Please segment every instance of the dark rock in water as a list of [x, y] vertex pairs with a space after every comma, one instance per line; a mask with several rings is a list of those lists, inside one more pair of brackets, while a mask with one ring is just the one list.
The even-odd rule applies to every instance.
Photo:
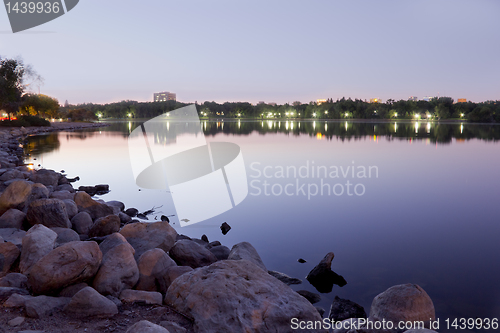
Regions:
[[162, 220], [160, 221], [169, 222], [169, 218], [167, 216], [163, 215], [162, 215], [160, 219]]
[[80, 180], [80, 177], [78, 176], [74, 178], [67, 178], [68, 182], [75, 182]]
[[140, 213], [136, 215], [136, 217], [141, 219], [148, 220], [148, 218], [145, 214], [141, 213]]
[[228, 258], [230, 251], [231, 250], [227, 247], [222, 245], [217, 245], [219, 246], [214, 246], [209, 248], [210, 252], [211, 252], [215, 255], [218, 260], [225, 260]]
[[285, 274], [280, 272], [274, 271], [269, 270], [268, 273], [272, 276], [276, 278], [282, 282], [288, 285], [297, 284], [301, 284], [302, 282], [301, 280], [297, 278], [293, 278]]
[[211, 249], [213, 247], [223, 245], [218, 241], [212, 241], [214, 242], [210, 242], [206, 247], [209, 249]]
[[329, 315], [329, 319], [337, 321], [340, 321], [351, 318], [367, 318], [366, 312], [365, 312], [364, 308], [356, 303], [349, 300], [340, 298], [336, 296], [331, 306]]
[[183, 239], [190, 240], [191, 240], [191, 238], [187, 236], [182, 234], [178, 234], [176, 238], [176, 241], [183, 240]]
[[323, 319], [324, 312], [325, 314], [325, 309], [324, 309], [320, 307], [315, 307], [318, 312]]
[[220, 226], [221, 232], [222, 230], [223, 235], [226, 235], [229, 231], [232, 228], [225, 222]]
[[201, 240], [207, 243], [209, 243], [208, 237], [204, 234], [201, 236]]
[[138, 210], [134, 208], [128, 208], [128, 209], [124, 211], [124, 213], [131, 217], [135, 217], [138, 213]]
[[306, 290], [300, 290], [296, 292], [306, 298], [312, 304], [318, 303], [321, 299], [321, 296], [318, 294], [310, 292]]
[[77, 189], [80, 191], [81, 191], [85, 192], [91, 196], [97, 195], [101, 195], [105, 194], [109, 192], [109, 185], [98, 185], [94, 186], [81, 186]]
[[307, 261], [301, 258], [300, 257], [297, 261], [300, 263], [306, 263]]
[[321, 293], [328, 293], [332, 291], [334, 284], [339, 285], [341, 287], [347, 284], [344, 278], [331, 270], [331, 263], [334, 257], [334, 253], [330, 252], [324, 257], [318, 265], [313, 268], [307, 276], [306, 279]]

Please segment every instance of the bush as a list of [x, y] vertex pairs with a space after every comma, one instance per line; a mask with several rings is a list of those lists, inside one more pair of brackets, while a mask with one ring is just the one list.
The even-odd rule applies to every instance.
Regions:
[[27, 116], [20, 116], [18, 119], [14, 120], [5, 120], [0, 122], [0, 126], [5, 127], [19, 127], [24, 126], [22, 127], [39, 126], [51, 126], [50, 122], [44, 119], [39, 117], [26, 115]]

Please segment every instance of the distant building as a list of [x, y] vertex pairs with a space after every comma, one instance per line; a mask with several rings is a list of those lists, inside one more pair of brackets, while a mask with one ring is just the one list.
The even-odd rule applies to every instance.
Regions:
[[259, 100], [258, 105], [262, 104], [266, 104], [265, 103], [264, 101], [260, 101]]
[[319, 105], [320, 105], [327, 102], [327, 99], [317, 99], [316, 103]]
[[457, 101], [457, 103], [466, 103], [467, 101], [467, 100], [463, 98], [459, 98]]
[[424, 97], [423, 100], [428, 102], [432, 101], [435, 97], [431, 97], [427, 96], [428, 97]]
[[418, 97], [414, 96], [411, 96], [407, 99], [410, 101], [418, 101]]
[[291, 104], [294, 106], [298, 106], [301, 105], [301, 102], [299, 101], [295, 101]]
[[371, 98], [370, 101], [370, 103], [382, 103], [382, 100], [378, 98]]
[[278, 104], [274, 102], [269, 102], [268, 105], [275, 106]]
[[175, 93], [167, 92], [160, 92], [158, 93], [154, 93], [154, 102], [158, 102], [169, 101], [171, 100], [176, 101], [176, 95]]

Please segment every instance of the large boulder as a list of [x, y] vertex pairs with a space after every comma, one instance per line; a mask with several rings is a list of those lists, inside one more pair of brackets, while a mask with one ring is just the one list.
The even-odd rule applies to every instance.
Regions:
[[0, 217], [0, 228], [12, 228], [21, 229], [26, 218], [26, 214], [21, 211], [17, 209], [12, 208], [8, 210]]
[[165, 291], [161, 290], [159, 290], [163, 293], [165, 293], [173, 282], [176, 279], [180, 276], [186, 273], [193, 271], [192, 267], [186, 266], [173, 266], [168, 268], [166, 273], [163, 277], [163, 279], [165, 287]]
[[51, 251], [31, 267], [28, 276], [28, 282], [35, 294], [56, 294], [65, 287], [74, 284], [87, 281], [97, 273], [102, 260], [102, 254], [96, 242], [78, 242], [67, 243]]
[[189, 266], [195, 268], [207, 266], [217, 261], [217, 258], [214, 254], [204, 247], [191, 240], [181, 240], [176, 242], [174, 246], [170, 249], [169, 254], [172, 259], [180, 266]]
[[165, 277], [169, 268], [177, 264], [161, 249], [156, 248], [147, 251], [141, 255], [138, 261], [139, 275], [139, 280], [135, 288], [136, 290], [153, 291], [158, 291], [165, 293], [167, 289], [165, 282]]
[[42, 224], [48, 227], [58, 227], [71, 228], [71, 224], [66, 210], [66, 206], [64, 202], [58, 199], [39, 199], [34, 201], [29, 205], [27, 213], [27, 218], [28, 222], [32, 225], [38, 224]]
[[426, 292], [419, 286], [415, 284], [404, 284], [394, 286], [376, 296], [372, 302], [369, 319], [375, 321], [390, 321], [394, 323], [394, 327], [397, 327], [398, 322], [403, 321], [412, 321], [410, 322], [420, 321], [424, 322], [425, 328], [429, 328], [430, 321], [434, 321], [436, 317], [433, 302]]
[[216, 245], [218, 246], [214, 246], [209, 249], [216, 257], [219, 260], [224, 260], [228, 259], [229, 253], [230, 255], [230, 250], [227, 246], [221, 245]]
[[45, 199], [49, 197], [49, 189], [44, 186], [45, 185], [38, 183], [36, 183], [32, 185], [31, 192], [27, 199], [26, 200], [23, 205], [21, 205], [19, 209], [22, 209], [26, 214], [30, 204], [34, 201], [40, 199]]
[[30, 182], [23, 180], [19, 180], [11, 183], [0, 196], [0, 214], [4, 213], [11, 208], [20, 208], [21, 211], [24, 206], [24, 202], [27, 200], [31, 193], [32, 188], [32, 184]]
[[100, 237], [112, 234], [120, 230], [120, 220], [118, 216], [114, 215], [107, 215], [109, 216], [99, 218], [94, 222], [90, 229], [88, 233], [89, 237]]
[[26, 288], [27, 286], [27, 278], [25, 275], [18, 273], [10, 273], [1, 278], [0, 281], [0, 287], [7, 287], [22, 288]]
[[130, 289], [134, 287], [138, 281], [139, 277], [139, 272], [137, 264], [134, 258], [134, 250], [130, 244], [124, 243], [111, 248], [103, 257], [102, 264], [93, 281], [93, 287], [100, 293], [104, 295], [111, 295], [117, 298], [124, 289]]
[[61, 176], [61, 174], [49, 169], [40, 169], [35, 172], [30, 176], [30, 180], [34, 182], [35, 183], [40, 183], [46, 186], [53, 186], [54, 188], [58, 186], [59, 179]]
[[134, 248], [136, 252], [135, 253], [136, 258], [139, 258], [145, 251], [155, 248], [159, 248], [167, 252], [171, 249], [175, 242], [177, 235], [177, 233], [173, 227], [167, 222], [162, 222], [146, 223], [139, 222], [128, 224], [121, 229], [120, 232]]
[[123, 244], [129, 244], [125, 238], [119, 233], [113, 233], [105, 238], [99, 245], [101, 251], [104, 257], [108, 251], [118, 245]]
[[304, 298], [296, 293], [292, 289], [271, 276], [259, 266], [247, 260], [227, 260], [217, 262], [209, 266], [199, 268], [177, 278], [168, 289], [164, 302], [176, 310], [189, 316], [194, 319], [194, 330], [199, 333], [232, 332], [305, 332], [300, 330], [292, 330], [291, 325], [292, 319], [300, 321], [320, 321], [321, 317], [315, 308]]
[[65, 200], [61, 200], [64, 202], [67, 214], [68, 214], [68, 218], [71, 220], [74, 216], [78, 214], [78, 208], [76, 204], [73, 200], [69, 199], [63, 199]]
[[115, 303], [99, 293], [91, 287], [85, 287], [74, 295], [63, 311], [76, 317], [109, 317], [118, 313], [118, 309]]
[[19, 268], [21, 273], [26, 275], [29, 272], [30, 268], [44, 256], [53, 250], [57, 237], [57, 233], [41, 224], [38, 224], [29, 229], [22, 241], [22, 247]]
[[79, 241], [80, 239], [78, 233], [71, 229], [67, 228], [51, 228], [52, 231], [56, 232], [57, 236], [57, 238], [54, 247], [57, 247], [62, 245], [63, 244], [74, 241]]
[[71, 220], [71, 224], [72, 224], [74, 230], [79, 234], [84, 235], [88, 235], [89, 232], [93, 224], [92, 218], [91, 217], [89, 213], [85, 212], [80, 212], [74, 216]]
[[60, 199], [61, 200], [65, 200], [69, 199], [70, 200], [74, 200], [75, 193], [71, 193], [70, 191], [66, 190], [62, 190], [58, 191], [56, 190], [50, 194], [50, 198]]
[[312, 269], [309, 273], [306, 278], [319, 292], [324, 293], [328, 293], [332, 291], [334, 284], [339, 285], [341, 287], [347, 283], [344, 278], [331, 270], [331, 264], [334, 257], [334, 253], [330, 252], [321, 260], [319, 264]]
[[28, 316], [32, 318], [41, 318], [49, 316], [53, 314], [62, 310], [69, 302], [71, 298], [61, 297], [51, 297], [42, 295], [37, 297], [29, 298], [25, 301], [25, 309]]
[[20, 252], [17, 246], [10, 242], [2, 242], [0, 245], [0, 277], [6, 274], [10, 269], [19, 256]]
[[335, 297], [330, 308], [329, 316], [328, 316], [330, 320], [341, 321], [352, 318], [367, 318], [366, 312], [363, 307], [356, 303], [352, 301], [335, 296]]
[[90, 195], [85, 192], [79, 192], [75, 194], [74, 200], [78, 208], [79, 212], [87, 212], [91, 216], [93, 220], [113, 214], [113, 208], [105, 204], [100, 203], [92, 199]]
[[250, 261], [254, 263], [265, 271], [267, 272], [267, 269], [258, 253], [254, 247], [250, 243], [246, 242], [240, 242], [242, 243], [235, 244], [232, 248], [228, 256], [228, 260], [239, 260], [244, 259]]
[[169, 331], [165, 328], [161, 326], [152, 323], [146, 320], [143, 320], [136, 323], [129, 328], [126, 332], [127, 333], [169, 333]]

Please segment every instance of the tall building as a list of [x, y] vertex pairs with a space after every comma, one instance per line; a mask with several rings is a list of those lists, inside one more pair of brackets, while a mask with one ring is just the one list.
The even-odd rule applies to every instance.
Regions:
[[154, 93], [154, 102], [158, 102], [169, 101], [171, 100], [176, 101], [176, 95], [175, 93], [167, 92], [160, 92], [158, 93]]
[[410, 101], [418, 101], [418, 97], [414, 96], [411, 96], [407, 99]]

